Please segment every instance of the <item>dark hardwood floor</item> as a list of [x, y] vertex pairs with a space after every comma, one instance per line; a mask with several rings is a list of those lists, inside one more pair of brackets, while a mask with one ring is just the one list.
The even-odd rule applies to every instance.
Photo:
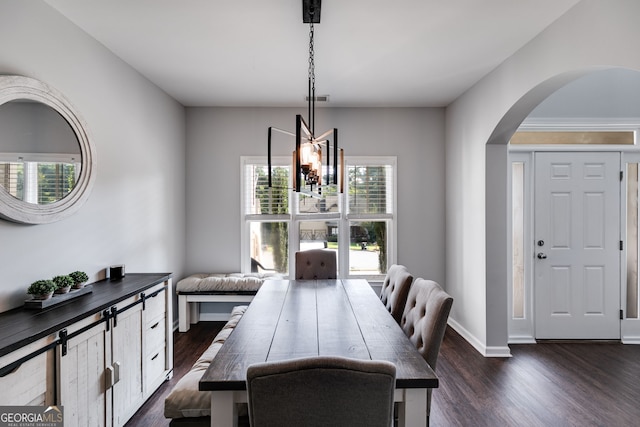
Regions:
[[454, 331], [448, 330], [443, 343], [436, 371], [440, 379], [440, 388], [433, 392], [431, 415], [432, 426], [631, 426], [640, 426], [640, 346], [615, 343], [582, 343], [576, 342], [554, 343], [549, 342], [525, 345], [510, 345], [513, 358], [483, 358]]
[[[513, 358], [484, 358], [453, 330], [448, 329], [441, 350], [436, 371], [440, 379], [440, 387], [433, 392], [430, 425], [434, 427], [445, 426], [582, 426], [640, 426], [640, 346], [615, 343], [573, 343], [547, 342], [534, 345], [511, 345]], [[169, 422], [163, 415], [163, 400], [178, 379], [188, 371], [199, 356], [207, 347], [224, 322], [200, 322], [187, 333], [174, 333], [175, 363], [174, 378], [164, 384], [130, 420], [126, 427], [145, 427], [168, 426]]]

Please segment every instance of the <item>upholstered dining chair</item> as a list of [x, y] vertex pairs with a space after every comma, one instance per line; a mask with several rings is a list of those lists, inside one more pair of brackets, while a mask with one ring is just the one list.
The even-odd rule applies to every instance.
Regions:
[[[440, 348], [444, 336], [451, 307], [454, 299], [449, 295], [434, 281], [418, 278], [412, 283], [400, 324], [406, 335], [431, 367], [435, 371]], [[430, 412], [432, 390], [428, 388], [427, 401], [427, 418]]]
[[337, 279], [337, 270], [336, 251], [321, 249], [312, 249], [310, 250], [296, 252], [295, 257], [295, 279], [311, 280], [314, 279]]
[[413, 281], [413, 277], [409, 272], [405, 266], [395, 264], [388, 268], [382, 287], [380, 294], [380, 298], [382, 302], [386, 307], [398, 324], [400, 324], [403, 313], [410, 288]]
[[392, 421], [396, 368], [391, 362], [354, 359], [340, 357], [310, 357], [306, 358], [256, 364], [249, 366], [246, 377], [250, 426], [255, 427], [295, 426], [300, 427], [389, 427]]

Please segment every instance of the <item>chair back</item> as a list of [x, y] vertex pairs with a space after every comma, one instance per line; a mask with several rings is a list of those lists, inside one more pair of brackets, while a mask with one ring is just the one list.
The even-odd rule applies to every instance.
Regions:
[[390, 427], [393, 416], [393, 403], [396, 369], [391, 362], [353, 359], [338, 357], [310, 357], [308, 358], [263, 363], [252, 365], [247, 370], [247, 388], [250, 425], [254, 427], [294, 426], [301, 427], [352, 427], [356, 426], [369, 427]]
[[409, 272], [405, 266], [393, 264], [387, 271], [380, 294], [380, 299], [397, 323], [400, 324], [408, 295], [413, 280], [413, 276]]
[[336, 251], [321, 249], [312, 249], [310, 250], [296, 252], [295, 257], [295, 279], [299, 280], [328, 279], [337, 279], [337, 270]]
[[[412, 282], [400, 325], [406, 334], [429, 365], [435, 371], [440, 348], [446, 329], [447, 322], [453, 300], [435, 281], [418, 278]], [[427, 389], [427, 424], [429, 424], [430, 411], [433, 389]]]
[[454, 299], [449, 295], [434, 281], [418, 278], [413, 281], [400, 324], [405, 333], [430, 366], [435, 370], [439, 351], [446, 328], [448, 317]]

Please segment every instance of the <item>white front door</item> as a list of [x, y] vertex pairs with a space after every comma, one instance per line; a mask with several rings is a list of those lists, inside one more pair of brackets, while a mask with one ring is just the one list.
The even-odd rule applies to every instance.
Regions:
[[620, 153], [589, 152], [570, 152], [566, 153], [536, 153], [535, 160], [534, 254], [535, 336], [539, 339], [620, 339], [620, 225]]

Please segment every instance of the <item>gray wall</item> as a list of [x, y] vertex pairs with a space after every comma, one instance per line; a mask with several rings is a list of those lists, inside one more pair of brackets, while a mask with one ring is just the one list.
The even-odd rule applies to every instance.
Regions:
[[32, 281], [79, 269], [87, 272], [92, 282], [103, 277], [105, 267], [115, 263], [125, 263], [127, 272], [172, 272], [181, 277], [184, 265], [185, 237], [185, 117], [184, 108], [43, 2], [0, 0], [0, 73], [23, 75], [41, 80], [61, 92], [82, 115], [88, 126], [96, 148], [97, 176], [92, 193], [83, 208], [71, 217], [53, 224], [27, 226], [0, 220], [0, 311], [21, 305], [26, 297], [26, 289]]
[[[345, 155], [364, 155], [397, 156], [398, 172], [398, 240], [397, 261], [406, 265], [415, 275], [432, 279], [445, 284], [444, 259], [444, 109], [320, 108], [316, 114], [316, 132], [335, 127], [339, 128], [340, 144], [345, 150]], [[240, 157], [244, 155], [267, 155], [267, 127], [272, 126], [294, 131], [296, 113], [306, 115], [306, 111], [286, 108], [188, 108], [187, 116], [187, 252], [185, 273], [240, 271]], [[292, 141], [274, 148], [281, 155], [289, 155], [294, 146]]]
[[619, 119], [640, 117], [640, 71], [621, 68], [615, 68], [593, 72], [575, 80], [559, 89], [537, 106], [529, 115], [527, 119], [537, 119], [588, 118], [601, 119], [610, 118]]

